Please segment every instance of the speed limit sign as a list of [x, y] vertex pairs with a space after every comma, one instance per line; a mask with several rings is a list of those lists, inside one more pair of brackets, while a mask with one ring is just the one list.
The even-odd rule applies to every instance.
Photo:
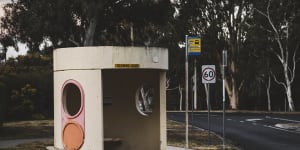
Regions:
[[215, 83], [216, 81], [216, 76], [215, 65], [202, 65], [202, 83]]

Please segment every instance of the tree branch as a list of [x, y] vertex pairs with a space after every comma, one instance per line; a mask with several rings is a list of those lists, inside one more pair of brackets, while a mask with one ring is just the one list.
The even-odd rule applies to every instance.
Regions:
[[273, 73], [274, 72], [271, 72], [272, 76], [273, 76], [274, 80], [276, 83], [281, 85], [284, 86], [285, 90], [287, 88], [285, 84], [283, 83], [285, 82], [282, 82], [278, 81], [276, 77]]
[[179, 88], [179, 86], [171, 89], [165, 89], [168, 91], [174, 90]]
[[255, 10], [259, 13], [267, 18], [269, 17], [265, 14], [265, 13], [261, 11], [256, 8], [253, 9]]
[[274, 52], [276, 56], [283, 65], [284, 61], [282, 57], [276, 52], [274, 50]]
[[244, 84], [245, 80], [243, 80], [240, 85], [238, 89], [238, 91], [240, 91]]
[[271, 0], [269, 0], [268, 3], [267, 9], [267, 13], [265, 13], [255, 8], [254, 9], [259, 13], [267, 18], [269, 23], [270, 24], [272, 28], [275, 33], [275, 38], [279, 46], [281, 54], [281, 56], [278, 54], [276, 54], [276, 55], [281, 62], [285, 61], [284, 60], [284, 56], [282, 44], [280, 40], [280, 37], [278, 31], [275, 26], [272, 20], [271, 19], [269, 9], [270, 11], [270, 6]]
[[[292, 81], [293, 75], [294, 74], [290, 67], [287, 65], [288, 71], [288, 77], [290, 81]], [[294, 70], [294, 69], [293, 68], [293, 70]]]
[[267, 18], [274, 31], [276, 33], [276, 37], [277, 35], [279, 40], [279, 35], [278, 31], [275, 26], [272, 20], [271, 21], [270, 12], [269, 12], [271, 0], [268, 1], [267, 12]]
[[167, 79], [166, 84], [166, 89], [168, 89], [170, 85], [170, 79]]
[[80, 46], [80, 44], [72, 39], [71, 38], [67, 39], [72, 43], [78, 47]]
[[293, 55], [293, 70], [291, 78], [291, 82], [292, 84], [295, 78], [295, 74], [296, 70], [295, 72], [296, 66], [296, 65], [299, 59], [296, 60], [296, 55], [299, 48], [300, 43], [299, 41]]

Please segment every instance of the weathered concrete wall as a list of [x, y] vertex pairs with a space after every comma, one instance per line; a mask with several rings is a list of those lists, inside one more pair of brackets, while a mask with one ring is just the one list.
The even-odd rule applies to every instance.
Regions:
[[154, 69], [159, 69], [168, 70], [168, 53], [167, 49], [159, 48], [149, 48], [147, 49], [143, 47], [122, 47], [104, 46], [102, 47], [85, 47], [65, 48], [54, 50], [53, 54], [54, 60], [54, 71], [65, 70], [69, 70], [76, 69], [74, 70], [87, 69], [114, 69], [116, 64], [140, 64], [139, 68]]

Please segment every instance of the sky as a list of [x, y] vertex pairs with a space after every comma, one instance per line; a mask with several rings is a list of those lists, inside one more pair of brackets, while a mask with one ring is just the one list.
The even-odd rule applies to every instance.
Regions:
[[[20, 52], [17, 52], [13, 49], [15, 48], [9, 47], [7, 53], [7, 58], [13, 57], [17, 57], [19, 55], [26, 55], [27, 51], [26, 45], [21, 43], [18, 43], [19, 51]], [[3, 6], [7, 3], [11, 2], [11, 0], [0, 0], [0, 17], [2, 17], [4, 15]]]

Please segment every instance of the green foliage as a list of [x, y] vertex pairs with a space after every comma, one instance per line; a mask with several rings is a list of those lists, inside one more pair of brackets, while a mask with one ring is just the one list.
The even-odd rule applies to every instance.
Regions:
[[14, 59], [12, 58], [6, 61], [5, 65], [0, 67], [0, 81], [6, 85], [4, 87], [6, 95], [8, 95], [7, 100], [7, 108], [11, 108], [6, 111], [5, 116], [6, 120], [20, 120], [34, 118], [40, 119], [47, 118], [51, 118], [53, 115], [53, 83], [52, 62], [52, 58], [47, 56], [41, 56], [37, 54], [29, 54], [25, 56], [19, 56]]
[[8, 97], [9, 97], [7, 92], [5, 84], [4, 84], [0, 82], [0, 127], [1, 129], [2, 124], [5, 119], [7, 107]]
[[35, 108], [33, 107], [35, 106], [34, 101], [36, 98], [37, 93], [37, 89], [33, 88], [30, 84], [26, 84], [25, 87], [24, 87], [19, 90], [13, 90], [11, 93], [11, 97], [10, 99], [9, 106], [11, 106], [8, 112], [8, 116], [19, 119], [27, 119], [31, 118], [31, 114], [33, 113]]
[[[6, 15], [1, 18], [1, 27], [6, 31], [0, 38], [5, 46], [15, 46], [17, 41], [25, 42], [33, 53], [42, 50], [38, 47], [43, 43], [45, 39], [49, 40], [55, 48], [59, 47], [82, 46], [84, 45], [84, 41], [88, 38], [89, 33], [92, 37], [94, 45], [130, 45], [130, 27], [134, 26], [134, 36], [135, 42], [139, 45], [144, 45], [144, 41], [147, 41], [149, 38], [153, 40], [158, 39], [151, 36], [155, 35], [161, 37], [162, 32], [156, 32], [160, 27], [158, 25], [162, 26], [168, 24], [168, 20], [172, 17], [174, 10], [171, 5], [170, 1], [161, 0], [157, 1], [145, 1], [127, 0], [123, 1], [115, 0], [101, 0], [97, 1], [89, 0], [76, 0], [72, 1], [66, 0], [48, 0], [44, 1], [36, 0], [19, 0], [13, 3], [7, 4], [4, 8]], [[95, 26], [94, 32], [90, 33], [90, 26], [93, 22]]]

